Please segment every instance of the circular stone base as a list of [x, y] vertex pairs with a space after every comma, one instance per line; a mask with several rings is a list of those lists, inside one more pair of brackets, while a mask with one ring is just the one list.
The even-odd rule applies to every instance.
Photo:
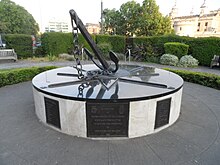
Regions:
[[[32, 80], [36, 114], [41, 121], [47, 125], [57, 130], [70, 135], [87, 138], [104, 139], [133, 138], [143, 136], [157, 132], [172, 125], [179, 118], [182, 93], [183, 80], [177, 75], [170, 72], [154, 68], [142, 67], [141, 69], [137, 69], [133, 75], [125, 76], [120, 80], [102, 81], [89, 84], [74, 83], [79, 80], [75, 77], [59, 76], [59, 73], [77, 73], [75, 68], [68, 67], [61, 68], [52, 70], [39, 74]], [[120, 67], [121, 69], [118, 74], [122, 75], [130, 70], [134, 70], [139, 67], [126, 65]], [[96, 69], [94, 65], [86, 65], [82, 67], [86, 70]], [[155, 83], [160, 85], [145, 84], [135, 82], [140, 79], [142, 82]], [[140, 77], [143, 73], [154, 75], [159, 74], [156, 76], [150, 76]], [[163, 87], [165, 84], [166, 88]]]

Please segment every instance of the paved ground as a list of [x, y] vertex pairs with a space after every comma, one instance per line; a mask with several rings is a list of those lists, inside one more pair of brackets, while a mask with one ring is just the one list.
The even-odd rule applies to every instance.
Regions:
[[[56, 164], [67, 165], [121, 165], [154, 165], [195, 165], [199, 164], [204, 165], [218, 165], [220, 161], [220, 136], [219, 132], [220, 112], [220, 92], [217, 90], [190, 83], [184, 83], [183, 99], [180, 118], [174, 125], [158, 133], [144, 137], [120, 141], [96, 141], [74, 137], [57, 132], [43, 125], [37, 118], [34, 111], [34, 104], [33, 100], [31, 82], [26, 82], [19, 84], [0, 88], [0, 165], [52, 165]], [[19, 68], [24, 67], [52, 65], [61, 66], [69, 66], [74, 65], [74, 62], [47, 62], [35, 63], [21, 60], [15, 63], [0, 63], [0, 69]], [[211, 69], [207, 67], [190, 68], [185, 68], [169, 67], [175, 69], [187, 69], [195, 71], [212, 73], [220, 75], [220, 68]], [[162, 69], [167, 66], [156, 64], [148, 64]], [[84, 64], [89, 62], [85, 60]], [[146, 65], [144, 62], [142, 65]]]
[[[71, 66], [75, 65], [75, 63], [74, 61], [70, 61], [52, 62], [33, 62], [25, 60], [18, 60], [20, 61], [13, 63], [15, 62], [1, 62], [0, 60], [0, 69], [20, 68], [23, 67], [41, 66], [55, 65], [56, 66]], [[214, 67], [216, 68], [211, 69], [208, 67], [198, 66], [200, 67], [194, 68], [183, 68], [171, 66], [162, 65], [158, 64], [150, 63], [131, 62], [131, 64], [146, 65], [148, 65], [159, 68], [170, 68], [180, 70], [189, 70], [199, 72], [203, 72], [212, 73], [218, 75], [220, 75], [220, 68], [218, 67]], [[82, 61], [82, 64], [86, 64], [91, 63], [91, 61]], [[120, 63], [125, 63], [122, 61], [120, 61]]]
[[54, 165], [58, 164], [63, 165], [166, 165], [219, 165], [220, 159], [220, 136], [219, 132], [220, 110], [220, 91], [194, 84], [188, 83], [184, 83], [183, 99], [180, 117], [176, 123], [170, 127], [158, 133], [144, 137], [126, 140], [104, 141], [97, 141], [74, 137], [57, 132], [40, 123], [35, 114], [34, 109], [34, 105], [31, 82], [27, 82], [0, 88], [0, 165]]

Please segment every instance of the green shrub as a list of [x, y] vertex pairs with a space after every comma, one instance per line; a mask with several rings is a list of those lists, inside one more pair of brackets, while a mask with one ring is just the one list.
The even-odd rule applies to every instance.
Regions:
[[[60, 55], [58, 54], [66, 53], [70, 52], [71, 49], [73, 49], [73, 37], [72, 33], [71, 33], [52, 32], [48, 33], [44, 33], [41, 38], [43, 53], [45, 55], [52, 54], [56, 56]], [[78, 36], [79, 46], [84, 47], [90, 50], [91, 52], [91, 49], [89, 45], [82, 35], [83, 34], [78, 34]], [[95, 41], [95, 36], [93, 35], [91, 35], [94, 41]]]
[[145, 56], [145, 58], [146, 62], [159, 63], [160, 59], [159, 57], [155, 56]]
[[177, 56], [169, 54], [165, 54], [161, 56], [160, 61], [161, 64], [175, 66], [177, 65], [179, 61]]
[[108, 43], [103, 43], [105, 42], [101, 43], [97, 45], [100, 50], [102, 54], [102, 55], [107, 56], [110, 50], [112, 50], [112, 46]]
[[36, 67], [28, 68], [16, 69], [12, 69], [8, 70], [0, 71], [0, 87], [7, 86], [5, 85], [10, 85], [22, 82], [31, 80], [34, 76], [38, 74], [47, 70], [53, 69], [57, 67], [53, 66], [47, 66], [45, 67]]
[[57, 60], [57, 56], [54, 55], [50, 53], [50, 54], [47, 55], [47, 57], [49, 61], [53, 61]]
[[214, 55], [220, 55], [220, 38], [214, 37], [211, 37], [207, 38], [195, 38], [186, 42], [189, 46], [190, 44], [189, 53], [190, 54], [199, 61], [199, 64], [205, 66], [209, 66], [212, 58], [213, 58]]
[[177, 70], [165, 68], [167, 69], [164, 69], [175, 73], [181, 76], [184, 80], [185, 81], [194, 83], [202, 85], [209, 87], [216, 88], [214, 89], [219, 89], [220, 91], [220, 76], [214, 75], [214, 74], [199, 72], [195, 72], [183, 70]]
[[8, 34], [6, 35], [5, 36], [6, 44], [6, 48], [10, 49], [14, 49], [16, 53], [17, 54], [19, 59], [21, 59], [31, 57], [33, 56], [32, 39], [31, 35], [19, 34]]
[[183, 37], [175, 35], [165, 35], [163, 36], [142, 37], [135, 37], [133, 40], [134, 44], [143, 44], [146, 50], [147, 56], [155, 56], [159, 57], [164, 54], [165, 54], [164, 45], [165, 43], [170, 42], [181, 42], [181, 43], [186, 41], [187, 40], [191, 38], [187, 37]]
[[[79, 45], [83, 47], [89, 49], [87, 50], [92, 51], [91, 47], [90, 46], [83, 36], [82, 34], [78, 34], [79, 41]], [[96, 36], [92, 34], [90, 34], [94, 42], [96, 41]]]
[[67, 53], [68, 51], [72, 46], [72, 34], [70, 33], [52, 32], [50, 33], [44, 33], [41, 37], [42, 46], [43, 52], [45, 56], [48, 55], [52, 54], [56, 56], [59, 54], [63, 53]]
[[[193, 38], [181, 36], [171, 35], [163, 35], [165, 36], [142, 37], [138, 37], [132, 38], [133, 45], [143, 45], [145, 50], [143, 59], [150, 61], [151, 60], [157, 62], [153, 59], [159, 59], [165, 52], [164, 44], [171, 42], [175, 42], [184, 43], [189, 45], [188, 54], [190, 54], [199, 61], [199, 64], [202, 65], [209, 66], [212, 58], [216, 54], [220, 54], [220, 38]], [[73, 38], [71, 33], [44, 33], [42, 37], [42, 46], [43, 50], [38, 51], [43, 52], [44, 55], [48, 55], [50, 53], [56, 55], [63, 53], [67, 53], [69, 49], [73, 49]], [[92, 37], [97, 44], [104, 43], [108, 43], [112, 46], [112, 50], [117, 53], [124, 53], [126, 44], [126, 37], [122, 36], [108, 35], [95, 35], [97, 36], [92, 35]], [[79, 42], [80, 46], [84, 46], [91, 51], [90, 47], [84, 38], [80, 33], [79, 35]], [[180, 53], [180, 56], [186, 55], [188, 53]]]
[[181, 58], [183, 56], [188, 54], [189, 45], [183, 44], [184, 43], [174, 42], [168, 42], [164, 44], [165, 53], [167, 54], [171, 54], [175, 55], [179, 58]]
[[143, 43], [145, 47], [147, 56], [152, 56], [159, 57], [163, 54], [165, 54], [164, 45], [165, 43], [170, 42], [177, 42], [184, 43], [188, 45], [189, 45], [188, 54], [190, 54], [195, 58], [198, 60], [200, 65], [209, 66], [211, 61], [211, 60], [215, 54], [220, 54], [220, 48], [219, 50], [220, 44], [220, 38], [215, 37], [205, 38], [194, 38], [182, 36], [170, 35], [166, 35], [162, 36], [144, 37], [137, 37], [133, 38], [133, 43], [135, 44], [139, 44]]
[[194, 58], [190, 55], [186, 55], [181, 57], [178, 65], [182, 67], [197, 67], [198, 65], [198, 60]]
[[119, 53], [124, 53], [125, 49], [125, 38], [124, 36], [110, 35], [96, 35], [96, 43], [98, 44], [105, 43], [109, 43], [112, 47], [112, 51]]

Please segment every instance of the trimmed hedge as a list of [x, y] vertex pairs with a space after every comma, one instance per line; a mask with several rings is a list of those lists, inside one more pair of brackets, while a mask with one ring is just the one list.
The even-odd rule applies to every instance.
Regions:
[[[43, 53], [45, 55], [49, 55], [51, 54], [57, 56], [60, 54], [64, 53], [68, 53], [72, 48], [73, 50], [73, 37], [72, 33], [71, 33], [52, 32], [48, 33], [44, 33], [41, 38]], [[85, 47], [91, 51], [91, 49], [89, 45], [86, 41], [82, 35], [83, 34], [78, 34], [79, 45], [81, 45], [84, 47]], [[92, 37], [94, 41], [95, 39], [94, 35], [93, 34]]]
[[44, 56], [45, 55], [54, 55], [56, 56], [62, 53], [67, 53], [68, 51], [72, 46], [72, 34], [70, 33], [52, 32], [50, 33], [44, 33], [41, 37], [42, 47]]
[[53, 69], [58, 67], [52, 66], [47, 66], [45, 67], [38, 67], [26, 68], [16, 69], [4, 70], [0, 71], [0, 87], [4, 87], [3, 86], [15, 84], [26, 81], [29, 81], [36, 75], [47, 70]]
[[109, 57], [109, 51], [112, 50], [112, 46], [108, 43], [103, 42], [97, 45], [103, 56], [107, 57], [108, 59]]
[[124, 36], [110, 35], [96, 35], [96, 43], [98, 44], [105, 43], [109, 43], [112, 47], [112, 51], [119, 53], [124, 53], [125, 49], [125, 44], [126, 46], [125, 40], [126, 42], [125, 38], [126, 39]]
[[3, 37], [5, 37], [6, 43], [6, 48], [10, 49], [14, 49], [17, 54], [19, 59], [21, 59], [31, 57], [33, 56], [32, 39], [31, 35], [19, 34], [7, 34]]
[[205, 66], [209, 66], [212, 58], [213, 58], [214, 55], [220, 55], [220, 38], [214, 37], [211, 37], [207, 38], [196, 38], [186, 41], [187, 44], [190, 45], [189, 50], [189, 54], [190, 54], [199, 61], [199, 64]]
[[202, 85], [213, 88], [220, 90], [220, 76], [214, 74], [199, 72], [195, 72], [184, 70], [177, 70], [166, 68], [165, 69], [165, 70], [173, 72], [181, 76], [184, 80], [185, 81], [194, 83]]
[[203, 38], [194, 38], [182, 36], [170, 35], [166, 35], [164, 36], [144, 37], [137, 37], [133, 39], [133, 43], [136, 44], [143, 44], [145, 48], [146, 52], [146, 56], [152, 56], [159, 57], [164, 54], [165, 54], [164, 44], [168, 42], [178, 42], [183, 43], [189, 45], [189, 48], [188, 53], [190, 54], [199, 61], [199, 65], [208, 66], [210, 65], [211, 59], [212, 59], [214, 55], [220, 55], [220, 38], [215, 37]]
[[[220, 56], [220, 38], [216, 38], [212, 37], [208, 38], [194, 38], [181, 36], [171, 35], [166, 35], [164, 36], [142, 37], [136, 37], [132, 39], [133, 45], [143, 45], [145, 53], [143, 53], [143, 59], [158, 59], [165, 53], [164, 44], [168, 42], [178, 42], [182, 44], [186, 44], [190, 46], [189, 47], [188, 53], [198, 60], [200, 65], [209, 66], [212, 58], [215, 54]], [[72, 42], [73, 38], [71, 33], [57, 33], [44, 33], [42, 36], [42, 43], [44, 54], [47, 55], [49, 54], [56, 55], [63, 53], [67, 53], [69, 49], [73, 48]], [[104, 35], [95, 35], [97, 36], [92, 35], [93, 39], [95, 40], [97, 44], [108, 43], [112, 46], [112, 50], [117, 53], [124, 53], [126, 44], [126, 36]], [[86, 41], [80, 33], [79, 35], [79, 40], [80, 44], [87, 48], [91, 51], [91, 49]], [[187, 53], [181, 53], [183, 55]]]
[[171, 54], [177, 56], [179, 59], [183, 56], [188, 54], [189, 45], [183, 44], [184, 43], [174, 42], [168, 42], [164, 44], [165, 54]]
[[[38, 74], [47, 70], [54, 69], [58, 67], [52, 66], [46, 66], [44, 67], [38, 67], [26, 68], [16, 69], [4, 70], [0, 70], [0, 87], [7, 86], [5, 85], [10, 85], [26, 81], [30, 81], [32, 78]], [[215, 88], [220, 90], [220, 76], [219, 76], [212, 74], [199, 72], [195, 72], [183, 70], [177, 70], [166, 68], [165, 69], [165, 70], [173, 72], [179, 75], [186, 81], [194, 83], [203, 85], [209, 87]]]
[[184, 43], [185, 39], [185, 37], [178, 36], [174, 35], [165, 35], [163, 36], [144, 37], [137, 37], [133, 38], [133, 43], [139, 45], [143, 44], [146, 50], [146, 55], [149, 56], [154, 56], [159, 57], [164, 54], [165, 54], [164, 45], [165, 43], [170, 42], [179, 42]]

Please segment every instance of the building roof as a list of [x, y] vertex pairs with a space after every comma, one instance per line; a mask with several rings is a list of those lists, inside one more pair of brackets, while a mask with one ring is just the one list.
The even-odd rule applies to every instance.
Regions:
[[187, 16], [183, 16], [175, 17], [175, 19], [187, 19], [192, 18], [199, 17], [199, 15], [191, 15]]
[[217, 15], [217, 13], [212, 13], [210, 14], [205, 14], [200, 17], [212, 17]]
[[198, 17], [204, 18], [205, 17], [210, 17], [217, 16], [218, 13], [211, 13], [209, 14], [205, 14], [201, 16], [197, 14], [197, 15], [181, 16], [177, 17], [174, 18], [177, 19], [188, 19]]

